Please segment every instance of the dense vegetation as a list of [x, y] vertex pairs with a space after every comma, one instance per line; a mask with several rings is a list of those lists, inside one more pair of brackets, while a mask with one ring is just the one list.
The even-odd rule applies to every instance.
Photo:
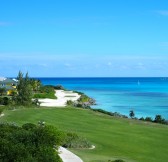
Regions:
[[86, 139], [79, 136], [75, 133], [66, 133], [57, 129], [53, 126], [49, 126], [45, 125], [45, 122], [39, 120], [38, 125], [37, 125], [30, 123], [23, 124], [21, 127], [14, 125], [16, 124], [5, 123], [1, 123], [0, 126], [0, 161], [9, 162], [48, 162], [48, 161], [53, 162], [61, 162], [61, 160], [58, 155], [58, 150], [57, 152], [58, 146], [59, 146], [63, 145], [64, 147], [71, 148], [87, 148], [91, 147], [91, 145]]
[[56, 99], [57, 97], [55, 95], [55, 90], [53, 86], [49, 86], [47, 85], [45, 86], [41, 85], [38, 91], [35, 93], [34, 94], [33, 98], [45, 98]]
[[0, 116], [4, 110], [4, 107], [0, 107]]
[[60, 162], [62, 161], [58, 155], [58, 153], [55, 149], [63, 142], [64, 138], [64, 133], [58, 130], [54, 127], [53, 126], [49, 126], [37, 125], [29, 123], [22, 125], [22, 127], [17, 126], [13, 124], [4, 123], [0, 123], [0, 161], [7, 162], [23, 162], [21, 161], [28, 162], [45, 162], [49, 161], [54, 162]]
[[5, 96], [4, 97], [0, 97], [0, 105], [9, 105], [10, 104], [12, 100], [11, 101], [11, 97]]
[[17, 78], [18, 82], [16, 88], [16, 90], [13, 90], [9, 97], [5, 94], [6, 92], [5, 88], [0, 88], [0, 105], [6, 105], [25, 106], [29, 106], [33, 104], [34, 105], [39, 105], [38, 98], [49, 98], [54, 99], [58, 98], [55, 95], [55, 89], [63, 89], [63, 87], [59, 85], [58, 86], [54, 86], [46, 85], [47, 86], [42, 85], [40, 80], [29, 78], [28, 73], [26, 73], [25, 77], [24, 74], [22, 72], [19, 72]]
[[[154, 119], [153, 119], [150, 117], [145, 117], [145, 118], [143, 117], [139, 118], [139, 119], [135, 117], [135, 115], [134, 111], [131, 110], [129, 115], [132, 120], [140, 120], [146, 122], [152, 122], [157, 123], [164, 124], [168, 125], [168, 121], [164, 119], [161, 115], [156, 115]], [[110, 116], [113, 116], [123, 118], [128, 118], [128, 116], [120, 114], [121, 113], [115, 112], [111, 112], [101, 109], [91, 109], [90, 107], [91, 110], [96, 112], [100, 112], [104, 114], [106, 114]]]

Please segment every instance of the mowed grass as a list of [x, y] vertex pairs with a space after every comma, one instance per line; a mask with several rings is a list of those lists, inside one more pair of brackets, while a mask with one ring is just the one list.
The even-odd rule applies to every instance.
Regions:
[[87, 138], [96, 148], [92, 150], [86, 149], [72, 149], [72, 151], [82, 158], [86, 162], [108, 162], [108, 160], [119, 159], [123, 159], [130, 162], [164, 162], [168, 160], [168, 152], [167, 154], [168, 146], [168, 126], [164, 125], [149, 123], [127, 119], [116, 118], [103, 114], [84, 109], [66, 108], [29, 108], [25, 109], [18, 109], [14, 111], [6, 110], [4, 116], [0, 118], [1, 122], [7, 121], [8, 122], [14, 122], [20, 125], [29, 122], [36, 123], [40, 120], [44, 120], [46, 124], [50, 124], [55, 126], [62, 130], [71, 132], [75, 132], [82, 136]]

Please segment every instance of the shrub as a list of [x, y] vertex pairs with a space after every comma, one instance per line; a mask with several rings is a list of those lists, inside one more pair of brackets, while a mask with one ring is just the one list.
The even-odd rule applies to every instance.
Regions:
[[55, 92], [50, 93], [52, 92], [48, 93], [38, 93], [34, 94], [33, 98], [45, 98], [56, 99], [58, 97], [55, 96]]
[[39, 92], [40, 93], [35, 93], [33, 97], [34, 98], [45, 98], [56, 99], [57, 97], [55, 95], [55, 91], [53, 87], [54, 86], [50, 86], [48, 85], [46, 86], [41, 86]]
[[32, 161], [33, 162], [49, 162], [47, 161], [56, 162], [62, 162], [62, 161], [58, 155], [58, 151], [57, 153], [54, 148], [53, 150], [54, 144], [58, 145], [62, 144], [63, 139], [61, 138], [64, 137], [62, 132], [58, 130], [54, 127], [48, 126], [42, 127], [29, 123], [25, 124], [21, 127], [19, 127], [15, 125], [6, 123], [7, 124], [0, 124], [0, 161], [2, 161], [6, 162], [11, 161], [11, 162], [15, 161], [22, 162], [20, 161], [28, 162]]
[[57, 85], [52, 87], [55, 89], [58, 90], [65, 90], [65, 88], [61, 85]]
[[155, 118], [154, 122], [157, 123], [165, 124], [166, 123], [164, 117], [163, 119], [161, 115], [156, 115]]
[[28, 130], [32, 130], [36, 128], [37, 126], [35, 124], [29, 123], [25, 123], [27, 124], [23, 124], [22, 127], [23, 129]]
[[72, 100], [68, 100], [66, 103], [67, 105], [72, 106], [74, 105], [74, 102]]
[[49, 93], [54, 92], [54, 90], [53, 86], [47, 85], [43, 86], [41, 86], [39, 91], [42, 93]]
[[3, 99], [4, 98], [0, 97], [0, 105], [3, 105]]
[[0, 97], [0, 105], [9, 105], [11, 101], [12, 100], [8, 97]]
[[112, 160], [114, 161], [110, 160], [107, 162], [126, 162], [124, 160], [118, 159], [116, 160]]
[[153, 122], [152, 118], [151, 117], [147, 117], [146, 116], [145, 121]]
[[32, 103], [37, 106], [40, 106], [41, 103], [39, 102], [38, 98], [35, 98]]
[[142, 117], [138, 119], [144, 121], [145, 120], [144, 117]]
[[91, 99], [87, 96], [83, 94], [82, 94], [80, 98], [77, 100], [80, 102], [89, 102], [90, 100]]
[[10, 103], [10, 99], [8, 97], [4, 97], [3, 99], [4, 105], [8, 105]]
[[84, 138], [79, 136], [75, 133], [67, 133], [67, 136], [63, 145], [63, 147], [70, 148], [91, 148], [92, 145], [91, 144], [88, 140]]
[[4, 109], [3, 107], [0, 107], [0, 115], [1, 115]]

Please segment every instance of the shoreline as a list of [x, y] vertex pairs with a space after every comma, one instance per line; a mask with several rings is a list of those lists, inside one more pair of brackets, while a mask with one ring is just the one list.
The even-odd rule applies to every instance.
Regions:
[[66, 88], [72, 90], [80, 91], [93, 98], [96, 99], [98, 105], [92, 107], [97, 109], [102, 108], [105, 110], [115, 112], [119, 112], [125, 115], [129, 115], [129, 111], [133, 108], [138, 118], [151, 116], [150, 117], [154, 118], [156, 114], [162, 115], [168, 121], [168, 116], [166, 112], [167, 108], [167, 102], [166, 104], [167, 97], [168, 81], [161, 77], [102, 77], [90, 77], [92, 78], [84, 77], [79, 78], [77, 77], [55, 77], [46, 79], [42, 77], [40, 79], [44, 85], [52, 84], [53, 85], [58, 85], [56, 84], [62, 85]]
[[[82, 95], [80, 93], [72, 91], [72, 90], [67, 91], [65, 90], [55, 90], [55, 97], [56, 95], [57, 99], [47, 99], [49, 98], [42, 99], [38, 99], [41, 107], [66, 107], [67, 105], [67, 101], [71, 101], [75, 103]], [[139, 118], [135, 116], [132, 118], [130, 119], [145, 121], [157, 123], [164, 124], [168, 125], [168, 120], [161, 117], [160, 115], [160, 118], [157, 122], [156, 118], [157, 114], [154, 119], [151, 117], [143, 117]], [[113, 112], [107, 111], [103, 109], [98, 109], [89, 107], [92, 111], [95, 111], [103, 113], [108, 115], [113, 116], [124, 118], [129, 118], [128, 116], [117, 112]], [[82, 108], [87, 108], [87, 107], [83, 107], [82, 105]], [[76, 104], [75, 107], [78, 107]], [[81, 108], [81, 103], [80, 106]]]
[[68, 105], [66, 104], [68, 100], [74, 101], [73, 102], [78, 100], [79, 99], [81, 95], [78, 94], [78, 93], [71, 91], [59, 90], [55, 90], [55, 97], [56, 95], [57, 99], [47, 99], [49, 98], [42, 99], [38, 99], [39, 103], [40, 101], [40, 106], [53, 107], [64, 107]]

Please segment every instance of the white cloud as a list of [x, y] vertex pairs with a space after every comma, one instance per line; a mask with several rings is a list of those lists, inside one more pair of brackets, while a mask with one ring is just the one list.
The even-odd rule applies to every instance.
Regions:
[[156, 12], [159, 13], [159, 14], [164, 16], [168, 16], [168, 10], [160, 10]]
[[144, 64], [140, 62], [139, 61], [138, 66], [144, 66]]
[[161, 46], [168, 47], [168, 42], [161, 42], [160, 44]]
[[130, 67], [126, 65], [123, 65], [119, 68], [123, 70], [130, 69]]
[[44, 63], [40, 64], [39, 65], [39, 66], [46, 67], [48, 67], [48, 65]]
[[72, 65], [68, 63], [65, 63], [64, 66], [69, 67], [73, 66]]
[[109, 61], [107, 65], [110, 66], [113, 64], [110, 62]]
[[0, 21], [0, 26], [7, 26], [11, 23], [7, 22]]

